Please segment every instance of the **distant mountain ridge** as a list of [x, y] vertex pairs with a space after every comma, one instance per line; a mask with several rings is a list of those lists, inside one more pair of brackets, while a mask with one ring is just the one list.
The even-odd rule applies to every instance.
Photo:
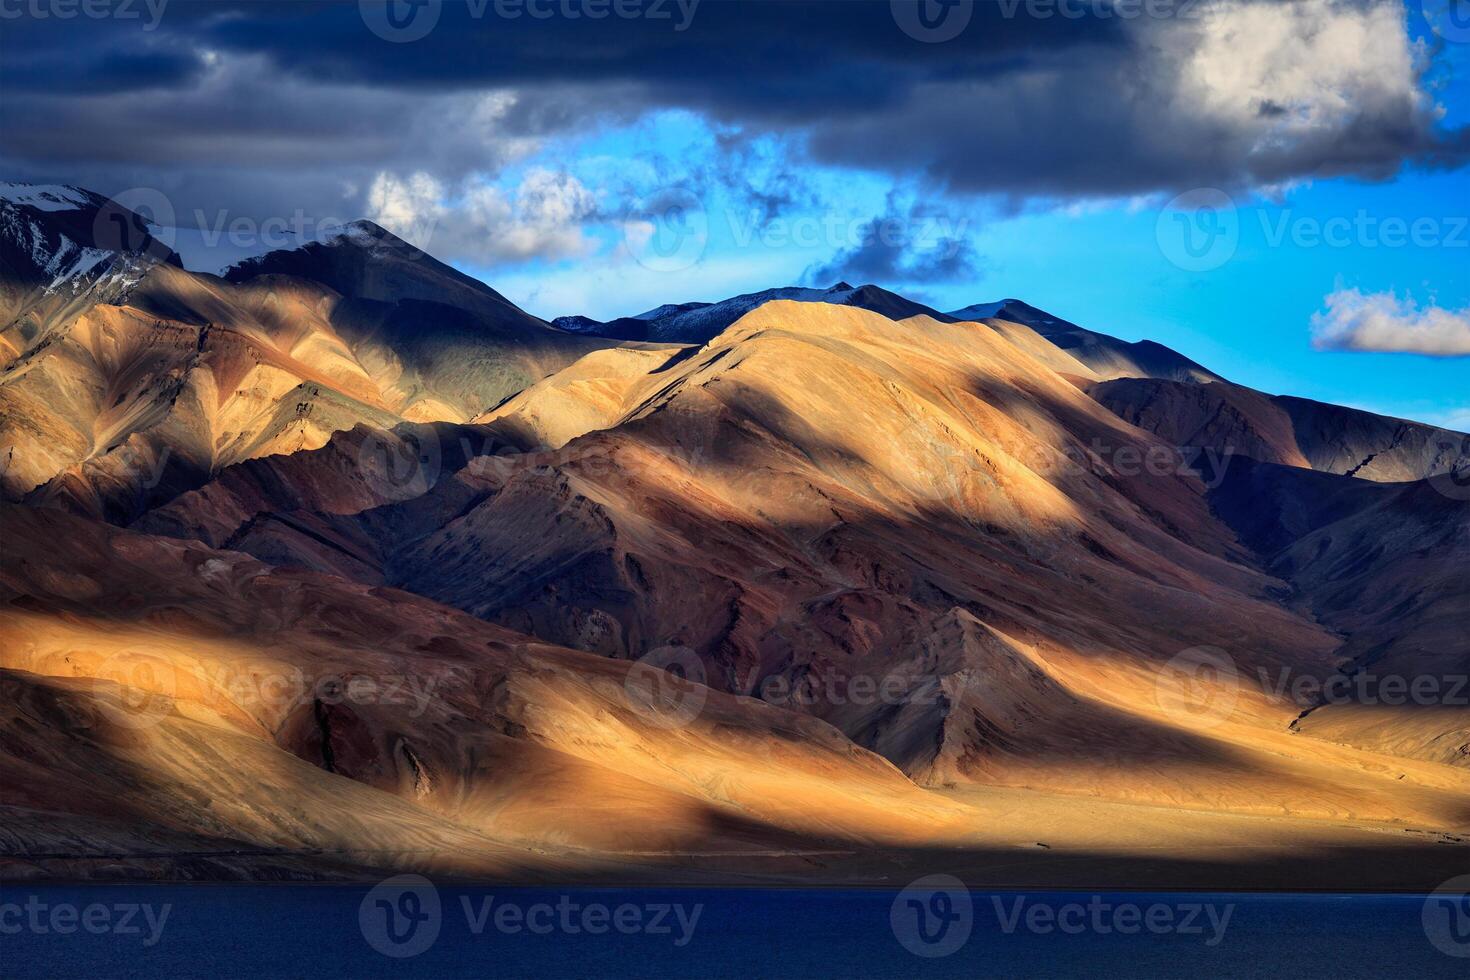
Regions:
[[960, 321], [998, 319], [1019, 323], [1029, 327], [1092, 369], [1103, 380], [1118, 377], [1145, 377], [1194, 382], [1224, 381], [1220, 376], [1181, 354], [1153, 341], [1129, 342], [1078, 326], [1017, 299], [1007, 299], [994, 303], [978, 304], [951, 312], [949, 316]]
[[1147, 377], [1196, 382], [1219, 381], [1223, 378], [1175, 351], [1151, 341], [1128, 342], [1083, 328], [1014, 298], [980, 304], [945, 313], [872, 284], [856, 287], [840, 282], [826, 289], [792, 286], [744, 294], [715, 303], [697, 302], [664, 305], [643, 313], [602, 322], [585, 316], [562, 316], [551, 322], [566, 331], [624, 340], [641, 340], [704, 344], [747, 313], [765, 303], [780, 300], [827, 303], [866, 309], [896, 321], [923, 315], [943, 323], [998, 320], [1024, 325], [1088, 368], [1100, 381], [1120, 377]]
[[1176, 445], [1212, 449], [1220, 453], [1380, 482], [1406, 482], [1470, 470], [1470, 436], [1433, 426], [1291, 396], [1270, 395], [1226, 382], [1200, 384], [1153, 378], [1119, 378], [1089, 385], [1087, 390], [1095, 399], [1130, 423], [1154, 433]]
[[[263, 453], [310, 448], [356, 423], [468, 421], [590, 353], [608, 348], [707, 343], [760, 306], [784, 300], [864, 309], [894, 322], [921, 316], [940, 323], [977, 320], [1141, 426], [1166, 438], [1369, 479], [1417, 479], [1456, 468], [1465, 454], [1439, 451], [1442, 430], [1284, 398], [1243, 427], [1221, 423], [1182, 425], [1189, 414], [1152, 412], [1166, 398], [1245, 405], [1259, 402], [1183, 356], [1151, 342], [1128, 343], [1077, 326], [1014, 298], [945, 314], [878, 286], [782, 287], [710, 302], [671, 303], [606, 323], [575, 316], [548, 323], [516, 307], [496, 290], [428, 255], [371, 221], [354, 222], [329, 239], [244, 260], [217, 277], [188, 272], [142, 217], [88, 190], [61, 185], [0, 184], [0, 303], [9, 317], [0, 330], [0, 454], [8, 454], [0, 485], [11, 500], [29, 494], [121, 518], [197, 484], [218, 468]], [[90, 346], [108, 336], [118, 359], [98, 359]]]
[[841, 281], [827, 289], [791, 286], [775, 288], [738, 296], [714, 303], [694, 302], [664, 305], [638, 315], [604, 322], [581, 316], [559, 317], [552, 323], [566, 330], [618, 339], [703, 344], [722, 332], [746, 314], [766, 303], [781, 300], [824, 303], [861, 308], [897, 320], [924, 314], [942, 322], [948, 319], [944, 314], [875, 285], [853, 286]]
[[526, 326], [545, 326], [544, 322], [524, 312], [486, 284], [451, 267], [371, 221], [359, 220], [349, 223], [341, 232], [328, 238], [242, 260], [227, 268], [221, 276], [230, 283], [244, 283], [264, 275], [288, 275], [321, 283], [348, 297], [384, 302], [419, 300], [472, 309], [482, 309], [523, 322]]
[[153, 235], [151, 223], [144, 217], [94, 192], [67, 185], [42, 185], [0, 182], [0, 354], [5, 353], [5, 331], [35, 332], [40, 321], [83, 303], [117, 300], [153, 263], [181, 264], [177, 254]]

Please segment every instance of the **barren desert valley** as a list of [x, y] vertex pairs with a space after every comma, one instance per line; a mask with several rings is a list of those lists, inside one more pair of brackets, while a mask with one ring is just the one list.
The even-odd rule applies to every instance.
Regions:
[[670, 276], [671, 306], [605, 323], [574, 315], [549, 323], [367, 221], [327, 240], [245, 261], [219, 276], [191, 271], [130, 212], [80, 187], [0, 185], [0, 875], [7, 879], [367, 880], [402, 871], [479, 881], [898, 884], [937, 870], [979, 886], [1427, 890], [1470, 867], [1470, 579], [1470, 437], [1446, 429], [1246, 388], [1158, 344], [1123, 342], [1012, 299], [943, 313], [872, 284], [787, 289], [700, 304], [701, 283]]

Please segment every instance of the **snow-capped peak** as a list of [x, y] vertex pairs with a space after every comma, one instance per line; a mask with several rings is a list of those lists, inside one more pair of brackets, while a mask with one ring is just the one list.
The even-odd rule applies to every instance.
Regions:
[[1005, 299], [990, 303], [977, 303], [959, 310], [951, 311], [948, 315], [960, 321], [976, 321], [997, 316], [1007, 306], [1017, 301], [1011, 299]]
[[53, 184], [34, 184], [4, 181], [0, 181], [0, 202], [29, 207], [42, 212], [49, 212], [79, 210], [95, 204], [87, 192], [73, 186]]
[[40, 297], [61, 293], [76, 296], [105, 287], [110, 296], [134, 284], [158, 256], [149, 257], [147, 248], [135, 251], [111, 241], [113, 228], [105, 219], [110, 201], [94, 193], [74, 186], [0, 181], [0, 255]]

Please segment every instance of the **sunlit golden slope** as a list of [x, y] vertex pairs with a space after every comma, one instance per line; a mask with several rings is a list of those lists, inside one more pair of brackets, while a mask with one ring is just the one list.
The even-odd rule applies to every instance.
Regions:
[[[1253, 555], [1214, 514], [1202, 483], [1159, 440], [1121, 421], [1056, 372], [984, 325], [888, 320], [859, 309], [778, 301], [753, 312], [703, 348], [672, 352], [606, 351], [589, 356], [479, 418], [473, 439], [552, 449], [470, 457], [420, 497], [367, 510], [347, 499], [309, 504], [292, 488], [288, 525], [239, 533], [248, 512], [270, 508], [271, 487], [298, 488], [305, 474], [228, 478], [153, 514], [139, 525], [235, 546], [402, 587], [562, 644], [625, 659], [671, 643], [697, 652], [712, 686], [809, 710], [929, 785], [980, 782], [1183, 806], [1341, 818], [1461, 821], [1467, 785], [1463, 773], [1293, 734], [1302, 705], [1273, 697], [1263, 678], [1329, 678], [1344, 659], [1340, 638], [1278, 600], [1288, 586], [1257, 569]], [[1239, 673], [1224, 717], [1191, 710], [1191, 675], [1170, 664], [1197, 647], [1217, 648]], [[254, 500], [230, 524], [214, 503], [225, 494]]]
[[[629, 679], [630, 665], [543, 644], [404, 593], [309, 574], [277, 572], [247, 556], [115, 529], [51, 511], [7, 507], [0, 513], [5, 529], [0, 660], [14, 697], [6, 699], [5, 807], [58, 814], [48, 833], [64, 834], [72, 819], [111, 820], [156, 831], [296, 854], [324, 851], [361, 864], [412, 865], [479, 873], [567, 865], [541, 852], [672, 855], [785, 852], [796, 842], [914, 844], [961, 828], [969, 809], [915, 788], [893, 767], [814, 718], [699, 688], [697, 712], [682, 714], [684, 690]], [[45, 545], [62, 538], [73, 544], [62, 553]]]

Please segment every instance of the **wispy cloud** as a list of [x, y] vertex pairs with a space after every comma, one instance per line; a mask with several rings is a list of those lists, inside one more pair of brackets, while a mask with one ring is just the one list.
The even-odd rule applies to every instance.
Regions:
[[1470, 432], [1470, 406], [1469, 406], [1438, 413], [1431, 413], [1426, 420], [1433, 424], [1459, 432]]
[[969, 222], [917, 204], [904, 211], [890, 194], [885, 212], [862, 225], [854, 244], [837, 252], [829, 261], [816, 263], [808, 267], [802, 280], [810, 285], [826, 286], [838, 279], [888, 284], [928, 284], [972, 280], [980, 276], [979, 259], [967, 234]]

